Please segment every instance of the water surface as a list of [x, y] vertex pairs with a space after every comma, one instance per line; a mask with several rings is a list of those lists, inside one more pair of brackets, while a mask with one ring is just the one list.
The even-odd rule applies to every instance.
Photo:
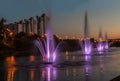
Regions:
[[90, 55], [82, 55], [81, 51], [71, 52], [65, 51], [67, 52], [61, 52], [57, 54], [57, 59], [56, 64], [41, 64], [41, 60], [40, 56], [32, 56], [34, 55], [26, 56], [17, 57], [13, 56], [10, 56], [0, 60], [0, 81], [108, 81], [117, 76], [120, 74], [120, 52], [120, 48], [112, 48], [108, 51], [107, 51], [100, 53], [100, 54], [95, 51]]

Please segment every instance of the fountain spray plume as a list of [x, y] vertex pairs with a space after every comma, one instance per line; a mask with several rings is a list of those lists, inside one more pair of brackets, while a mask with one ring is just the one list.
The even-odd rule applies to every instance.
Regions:
[[48, 19], [45, 21], [47, 21], [46, 26], [47, 24], [46, 29], [46, 42], [47, 48], [46, 46], [47, 51], [46, 49], [47, 57], [48, 62], [50, 62], [51, 58], [53, 57], [54, 58], [55, 53], [54, 55], [55, 46], [54, 41], [55, 43], [53, 35], [51, 28], [50, 22], [50, 18], [46, 18]]
[[108, 40], [107, 31], [105, 34], [105, 46], [104, 47], [107, 51], [109, 49], [110, 43], [109, 45]]
[[97, 47], [98, 52], [102, 52], [104, 49], [103, 39], [101, 27], [99, 30], [98, 40]]
[[88, 22], [87, 12], [85, 12], [85, 16], [84, 27], [84, 40], [79, 43], [81, 43], [81, 47], [83, 52], [83, 54], [90, 54], [92, 51], [92, 44], [89, 37], [89, 33]]
[[48, 63], [52, 63], [56, 61], [56, 56], [58, 47], [60, 46], [61, 42], [56, 45], [55, 44], [54, 38], [51, 28], [50, 17], [49, 17], [45, 15], [45, 19], [46, 23], [45, 21], [46, 27], [45, 31], [46, 35], [45, 33], [45, 39], [43, 38], [39, 39], [41, 38], [36, 38], [38, 39], [34, 41], [34, 45], [37, 46], [37, 47], [39, 50], [43, 58], [43, 61]]

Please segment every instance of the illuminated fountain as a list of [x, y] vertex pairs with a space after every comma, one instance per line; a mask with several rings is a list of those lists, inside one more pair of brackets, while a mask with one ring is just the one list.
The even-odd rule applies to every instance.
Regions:
[[36, 38], [38, 39], [34, 41], [35, 47], [36, 45], [39, 50], [42, 56], [44, 62], [48, 63], [52, 63], [55, 62], [56, 59], [57, 49], [59, 47], [60, 43], [56, 46], [55, 47], [55, 43], [52, 31], [50, 25], [51, 27], [50, 23], [50, 19], [46, 19], [47, 23], [46, 24], [46, 37], [41, 39], [40, 38]]
[[103, 41], [102, 32], [100, 28], [99, 33], [98, 39], [97, 50], [99, 52], [103, 52], [104, 50], [104, 45]]
[[89, 37], [89, 32], [88, 25], [87, 12], [85, 12], [85, 17], [84, 26], [85, 24], [84, 29], [84, 40], [80, 42], [81, 44], [81, 46], [83, 54], [90, 54], [92, 51], [92, 44]]
[[99, 37], [97, 47], [97, 49], [100, 54], [106, 50], [108, 50], [110, 45], [108, 42], [108, 37], [106, 32], [105, 37], [104, 43], [103, 40], [101, 29], [100, 29], [99, 33]]
[[105, 36], [105, 40], [104, 47], [107, 51], [109, 48], [110, 44], [108, 42], [108, 37], [106, 32]]

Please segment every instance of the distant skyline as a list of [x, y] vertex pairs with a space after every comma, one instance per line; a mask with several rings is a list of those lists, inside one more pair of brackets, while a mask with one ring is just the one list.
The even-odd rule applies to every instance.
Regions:
[[53, 31], [54, 33], [59, 35], [65, 38], [66, 34], [68, 36], [72, 36], [83, 37], [84, 21], [84, 14], [86, 10], [88, 13], [88, 20], [90, 32], [90, 37], [94, 37], [97, 38], [98, 36], [100, 26], [101, 27], [103, 35], [104, 36], [106, 32], [108, 33], [108, 37], [111, 38], [120, 38], [120, 0], [1, 0], [0, 3], [0, 8], [1, 12], [0, 13], [0, 17], [3, 17], [8, 20], [7, 21], [8, 23], [11, 22], [18, 21], [25, 18], [34, 17], [37, 15], [40, 15], [45, 12], [51, 16], [51, 19]]

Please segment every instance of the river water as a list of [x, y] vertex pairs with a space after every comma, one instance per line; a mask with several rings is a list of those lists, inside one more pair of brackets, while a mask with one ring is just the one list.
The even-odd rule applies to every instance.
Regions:
[[39, 55], [37, 56], [32, 55], [26, 56], [14, 57], [16, 56], [11, 56], [1, 59], [0, 60], [0, 81], [109, 81], [120, 74], [120, 48], [112, 48], [107, 51], [106, 51], [99, 53], [94, 50], [92, 54], [88, 55], [82, 55], [81, 51], [71, 52], [65, 51], [67, 52], [59, 52], [57, 56], [56, 64], [41, 64], [41, 59]]

